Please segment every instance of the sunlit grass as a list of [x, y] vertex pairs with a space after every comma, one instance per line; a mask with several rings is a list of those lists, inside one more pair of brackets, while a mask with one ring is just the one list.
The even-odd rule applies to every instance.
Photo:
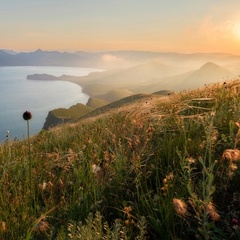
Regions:
[[[92, 120], [86, 119], [70, 124], [63, 125], [49, 131], [43, 131], [31, 139], [31, 148], [28, 147], [28, 141], [7, 141], [0, 146], [0, 171], [1, 175], [0, 184], [0, 239], [198, 239], [238, 239], [240, 234], [240, 199], [239, 184], [240, 178], [238, 150], [240, 146], [240, 107], [239, 103], [240, 93], [235, 90], [240, 81], [212, 85], [202, 89], [170, 95], [168, 99], [159, 99], [148, 114], [131, 109], [123, 108]], [[32, 189], [35, 199], [34, 212], [31, 208], [29, 181], [29, 148], [31, 156], [31, 175]]]

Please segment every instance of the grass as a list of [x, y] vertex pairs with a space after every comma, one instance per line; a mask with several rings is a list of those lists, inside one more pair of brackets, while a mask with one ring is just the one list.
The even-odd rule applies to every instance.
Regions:
[[[240, 193], [239, 189], [240, 173], [239, 167], [240, 159], [240, 106], [239, 102], [240, 94], [236, 89], [240, 82], [236, 80], [225, 84], [210, 85], [202, 89], [170, 95], [168, 100], [159, 98], [148, 114], [139, 110], [141, 105], [132, 112], [125, 106], [93, 119], [87, 118], [81, 119], [77, 122], [60, 126], [49, 131], [44, 131], [30, 139], [32, 172], [31, 179], [34, 198], [34, 209], [32, 205], [29, 187], [28, 141], [7, 141], [0, 146], [0, 171], [1, 175], [0, 184], [0, 239], [165, 239], [240, 239]], [[210, 103], [205, 100], [211, 99]]]
[[110, 103], [106, 101], [101, 99], [95, 98], [89, 98], [88, 102], [87, 102], [86, 106], [88, 106], [94, 109], [101, 107]]
[[67, 109], [63, 108], [59, 108], [51, 111], [51, 112], [55, 117], [60, 118], [77, 118], [88, 113], [94, 109], [90, 107], [80, 103], [77, 103], [79, 104], [74, 105]]

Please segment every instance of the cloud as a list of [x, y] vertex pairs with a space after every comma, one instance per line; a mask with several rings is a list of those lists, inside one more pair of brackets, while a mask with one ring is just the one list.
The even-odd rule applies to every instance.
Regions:
[[102, 60], [105, 62], [114, 62], [121, 61], [121, 58], [119, 58], [113, 55], [109, 54], [105, 54], [102, 56]]

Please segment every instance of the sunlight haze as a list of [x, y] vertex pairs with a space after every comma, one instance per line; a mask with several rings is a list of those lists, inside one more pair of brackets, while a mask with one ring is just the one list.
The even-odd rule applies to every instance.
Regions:
[[191, 0], [120, 0], [106, 0], [102, 1], [96, 0], [71, 1], [63, 0], [43, 0], [39, 1], [35, 0], [4, 0], [1, 2], [0, 17], [1, 24], [0, 27], [1, 36], [0, 43], [0, 49], [7, 49], [17, 51], [32, 51], [37, 49], [65, 51], [76, 51], [131, 50], [154, 51], [177, 52], [187, 53], [198, 52], [227, 52], [236, 54], [240, 54], [240, 17], [239, 13], [240, 5], [240, 1], [236, 0], [223, 1], [215, 0], [210, 1], [204, 0], [193, 1]]

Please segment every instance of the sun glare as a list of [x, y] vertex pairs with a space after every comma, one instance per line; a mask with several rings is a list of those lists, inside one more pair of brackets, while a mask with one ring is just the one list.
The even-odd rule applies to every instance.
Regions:
[[240, 23], [239, 23], [235, 24], [235, 26], [233, 28], [234, 35], [235, 35], [238, 40], [240, 40]]

